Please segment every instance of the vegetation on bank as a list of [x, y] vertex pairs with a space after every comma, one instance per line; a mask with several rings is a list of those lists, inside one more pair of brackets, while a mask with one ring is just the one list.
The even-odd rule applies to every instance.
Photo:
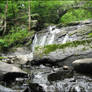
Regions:
[[[50, 0], [45, 0], [41, 1], [37, 0], [33, 1], [35, 0], [24, 1], [26, 0], [6, 0], [8, 1], [1, 0], [0, 5], [0, 49], [2, 50], [6, 48], [12, 47], [13, 46], [17, 46], [24, 45], [25, 41], [29, 41], [28, 39], [35, 33], [32, 30], [38, 31], [45, 27], [45, 24], [49, 25], [52, 24], [57, 24], [61, 23], [62, 25], [74, 21], [78, 21], [87, 19], [91, 18], [92, 20], [92, 10], [91, 12], [92, 6], [92, 1], [86, 0], [87, 1], [81, 0], [75, 0], [71, 1], [71, 0], [68, 1], [64, 0], [62, 1], [58, 0], [54, 1]], [[62, 46], [54, 47], [56, 46], [52, 47], [52, 50]], [[24, 27], [22, 26], [23, 24], [24, 26]], [[91, 34], [88, 35], [91, 36]], [[48, 50], [47, 52], [49, 52]], [[47, 46], [46, 47], [47, 49]]]
[[70, 23], [74, 21], [79, 21], [87, 19], [91, 19], [92, 17], [92, 12], [88, 12], [87, 10], [81, 9], [76, 9], [78, 10], [73, 9], [69, 11], [62, 17], [61, 16], [60, 22], [62, 22], [64, 24]]
[[24, 44], [30, 40], [30, 36], [31, 38], [34, 33], [34, 31], [28, 32], [26, 29], [22, 30], [20, 28], [16, 28], [14, 29], [13, 27], [9, 34], [5, 35], [7, 36], [0, 37], [0, 50], [2, 50], [6, 49], [10, 47], [16, 46], [20, 46]]
[[49, 53], [54, 51], [58, 49], [65, 49], [67, 47], [77, 47], [79, 45], [89, 45], [92, 49], [92, 46], [89, 44], [92, 43], [92, 39], [88, 39], [90, 40], [84, 40], [78, 41], [68, 42], [64, 44], [57, 44], [47, 45], [43, 47], [37, 46], [39, 47], [34, 48], [36, 49], [34, 50], [40, 54], [44, 54], [42, 55], [46, 54], [50, 54]]

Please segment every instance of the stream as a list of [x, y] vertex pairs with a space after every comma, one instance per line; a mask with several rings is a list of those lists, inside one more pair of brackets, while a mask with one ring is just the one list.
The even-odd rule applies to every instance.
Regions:
[[[66, 64], [66, 66], [62, 65], [52, 65], [49, 63], [44, 64], [41, 62], [40, 64], [36, 65], [37, 64], [32, 64], [32, 62], [28, 62], [25, 64], [23, 64], [21, 68], [28, 73], [28, 76], [23, 78], [17, 78], [13, 81], [10, 80], [10, 83], [4, 82], [6, 81], [1, 81], [0, 84], [3, 86], [0, 86], [0, 92], [92, 92], [92, 75], [85, 74], [79, 73], [78, 73], [74, 71], [72, 66]], [[55, 27], [57, 26], [49, 26], [48, 28], [48, 32], [45, 32], [41, 34], [36, 33], [34, 37], [33, 44], [31, 46], [32, 51], [30, 55], [33, 57], [33, 52], [35, 51], [35, 47], [39, 46], [43, 46], [53, 44], [61, 43], [63, 44], [67, 42], [68, 41], [72, 41], [77, 40], [76, 35], [75, 35], [73, 39], [73, 37], [69, 37], [68, 32], [69, 34], [68, 30], [64, 35], [63, 33], [62, 38], [60, 35], [58, 40], [56, 37], [60, 34], [58, 33], [63, 32], [64, 29], [59, 29]], [[78, 26], [74, 29], [79, 28], [80, 28], [80, 26]], [[69, 57], [68, 59], [68, 60], [70, 61]], [[72, 59], [74, 59], [73, 57]], [[64, 63], [64, 60], [63, 61]]]

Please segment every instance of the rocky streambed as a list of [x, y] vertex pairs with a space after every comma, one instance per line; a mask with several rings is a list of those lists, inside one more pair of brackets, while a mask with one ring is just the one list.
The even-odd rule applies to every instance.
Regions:
[[31, 46], [31, 49], [28, 49], [28, 47], [17, 48], [13, 51], [11, 51], [7, 53], [1, 54], [2, 57], [6, 57], [1, 60], [0, 65], [0, 92], [92, 92], [92, 71], [91, 73], [92, 67], [92, 21], [86, 20], [88, 21], [77, 22], [79, 23], [66, 27], [58, 28], [55, 26], [50, 26], [46, 29], [36, 33], [33, 39], [33, 42]]
[[[92, 70], [89, 66], [90, 65], [92, 65], [92, 58], [87, 58], [85, 59], [77, 60], [72, 63], [68, 65], [65, 64], [60, 66], [56, 65], [52, 65], [51, 63], [44, 63], [40, 62], [39, 64], [34, 64], [32, 63], [36, 61], [28, 62], [27, 63], [22, 65], [22, 70], [20, 70], [17, 66], [15, 70], [7, 70], [11, 67], [15, 67], [10, 64], [9, 64], [10, 66], [5, 70], [4, 68], [4, 71], [7, 71], [7, 73], [3, 74], [5, 75], [0, 78], [2, 78], [0, 84], [0, 92], [91, 92], [92, 90], [92, 74], [90, 70], [89, 72], [87, 71], [83, 72], [83, 70], [81, 73], [80, 69], [90, 68]], [[79, 71], [77, 73], [76, 71], [75, 67], [79, 68]], [[85, 65], [85, 67], [82, 67], [82, 65]], [[0, 72], [1, 70], [3, 72], [1, 68], [0, 67]], [[62, 62], [64, 63], [64, 59]], [[26, 72], [23, 72], [24, 71]], [[0, 73], [1, 75], [1, 72]]]

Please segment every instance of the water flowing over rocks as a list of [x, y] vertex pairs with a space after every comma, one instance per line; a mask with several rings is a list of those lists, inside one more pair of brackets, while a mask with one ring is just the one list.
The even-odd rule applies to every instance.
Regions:
[[64, 27], [60, 28], [59, 28], [56, 26], [49, 26], [48, 28], [41, 31], [35, 34], [35, 35], [32, 46], [32, 50], [34, 51], [35, 47], [39, 46], [43, 46], [53, 44], [63, 44], [69, 41], [81, 40], [88, 39], [87, 36], [88, 38], [88, 33], [92, 32], [92, 28], [91, 30], [92, 24], [92, 20], [88, 21], [90, 20], [85, 20], [87, 21], [82, 21], [77, 23], [77, 25]]
[[[3, 56], [8, 58], [9, 59], [5, 59], [6, 61], [8, 63], [0, 62], [4, 66], [0, 65], [0, 73], [1, 75], [5, 75], [4, 77], [0, 77], [6, 79], [6, 80], [1, 81], [1, 85], [7, 87], [5, 84], [7, 80], [8, 82], [12, 79], [8, 79], [13, 74], [15, 78], [15, 82], [14, 79], [12, 82], [8, 87], [15, 90], [17, 89], [18, 90], [21, 92], [90, 92], [92, 91], [92, 80], [91, 76], [92, 76], [91, 72], [92, 68], [91, 62], [92, 54], [92, 44], [91, 40], [92, 40], [89, 36], [89, 33], [92, 33], [92, 22], [88, 20], [89, 21], [77, 22], [75, 23], [66, 27], [49, 26], [49, 27], [43, 30], [36, 33], [34, 37], [33, 42], [31, 45], [32, 46], [31, 50], [26, 48], [27, 47], [17, 48], [13, 53], [12, 51], [2, 55]], [[49, 46], [55, 44], [57, 44], [55, 46], [59, 44], [66, 46], [65, 48], [60, 48], [50, 51], [48, 52], [50, 53], [43, 53], [44, 50], [47, 44]], [[67, 44], [69, 42], [75, 42], [73, 41], [78, 41], [78, 42], [77, 46], [76, 43], [71, 43], [76, 45], [74, 46], [68, 46], [64, 45]], [[10, 62], [20, 67], [22, 64], [22, 70], [19, 68], [11, 64], [6, 64], [9, 63], [11, 63]], [[38, 52], [36, 48], [40, 48], [38, 47], [43, 48], [39, 50]], [[25, 77], [24, 75], [26, 75], [25, 71], [29, 74]], [[84, 42], [85, 40], [85, 43], [81, 44], [79, 43], [83, 41]], [[81, 73], [75, 72], [78, 71], [82, 71], [83, 73]], [[87, 75], [83, 72], [87, 72], [90, 71]], [[86, 41], [90, 41], [88, 44]], [[11, 69], [14, 67], [15, 70]], [[3, 61], [4, 61], [4, 59], [2, 60]]]
[[[87, 21], [82, 21], [77, 23], [76, 25], [70, 26], [59, 28], [55, 26], [49, 26], [48, 28], [41, 31], [37, 33], [36, 34], [33, 41], [32, 48], [33, 53], [34, 51], [33, 55], [33, 59], [32, 64], [38, 63], [36, 64], [43, 63], [50, 63], [55, 64], [59, 62], [60, 65], [60, 61], [62, 63], [63, 59], [65, 62], [65, 59], [72, 57], [74, 57], [76, 61], [76, 57], [81, 56], [77, 59], [84, 58], [84, 57], [87, 58], [89, 53], [90, 55], [89, 56], [91, 59], [91, 55], [90, 53], [92, 52], [92, 47], [91, 49], [92, 44], [91, 40], [92, 40], [89, 36], [90, 33], [92, 33], [92, 21], [86, 20]], [[49, 51], [49, 53], [45, 54], [44, 51], [46, 48], [46, 46], [47, 44], [49, 48], [49, 45], [58, 44], [56, 45], [61, 44], [63, 44], [61, 45], [65, 44], [69, 43], [69, 41], [71, 45], [70, 46], [66, 46], [65, 48], [58, 48], [53, 51]], [[85, 42], [85, 44], [83, 43], [82, 45], [82, 42]], [[87, 42], [91, 41], [90, 42], [90, 43]], [[72, 46], [73, 43], [74, 46]], [[54, 47], [50, 48], [53, 49], [53, 48]], [[69, 61], [70, 63], [72, 62], [70, 61]], [[76, 41], [78, 42], [73, 42]], [[39, 48], [38, 50], [36, 49]], [[74, 58], [72, 61], [73, 62]], [[87, 54], [87, 57], [86, 56]]]

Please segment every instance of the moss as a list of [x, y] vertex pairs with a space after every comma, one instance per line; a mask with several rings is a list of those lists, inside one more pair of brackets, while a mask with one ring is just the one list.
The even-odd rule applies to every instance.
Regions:
[[0, 60], [5, 59], [7, 59], [7, 57], [1, 57], [0, 55]]
[[88, 36], [88, 38], [92, 38], [92, 33], [89, 33]]
[[[86, 40], [78, 41], [68, 42], [64, 44], [59, 44], [47, 45], [43, 47], [39, 47], [36, 48], [36, 52], [37, 52], [40, 53], [38, 52], [39, 48], [40, 48], [41, 53], [39, 54], [47, 54], [54, 51], [58, 49], [63, 49], [67, 47], [77, 47], [79, 45], [84, 45], [88, 44], [92, 42], [91, 38], [90, 40]], [[41, 50], [42, 48], [42, 52]]]
[[82, 50], [84, 51], [88, 49], [86, 48], [85, 46]]

